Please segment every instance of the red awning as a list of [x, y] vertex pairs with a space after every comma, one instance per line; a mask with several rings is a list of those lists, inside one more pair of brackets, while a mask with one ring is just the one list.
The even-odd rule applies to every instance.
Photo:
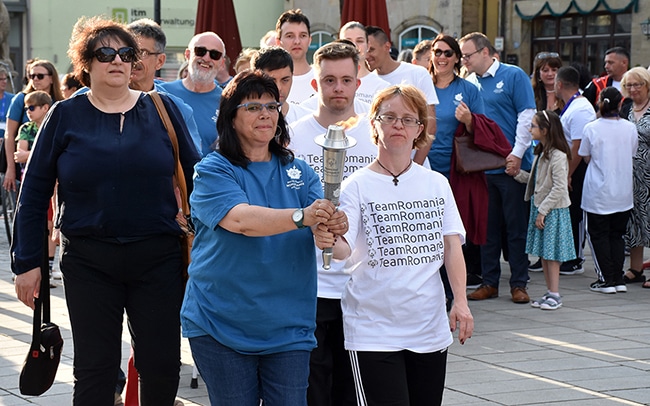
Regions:
[[387, 9], [386, 0], [344, 0], [343, 9], [341, 15], [341, 26], [350, 21], [357, 21], [365, 25], [374, 25], [382, 28], [390, 39], [390, 29]]
[[[234, 6], [232, 0], [198, 0], [195, 34], [208, 31], [215, 32], [221, 37], [225, 44], [225, 51], [233, 63], [241, 51], [242, 48]], [[231, 73], [235, 72], [231, 68]]]

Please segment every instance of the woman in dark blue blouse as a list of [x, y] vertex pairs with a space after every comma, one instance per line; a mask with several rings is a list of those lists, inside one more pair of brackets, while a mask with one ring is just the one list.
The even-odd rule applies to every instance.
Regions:
[[[78, 76], [91, 91], [57, 104], [49, 111], [34, 145], [21, 190], [13, 243], [11, 250], [18, 298], [33, 309], [33, 297], [38, 295], [40, 279], [41, 238], [48, 202], [58, 179], [58, 216], [56, 220], [61, 230], [62, 257], [61, 265], [74, 342], [74, 405], [112, 405], [121, 357], [121, 336], [124, 310], [127, 314], [135, 355], [135, 364], [140, 376], [141, 405], [173, 405], [178, 384], [180, 367], [180, 329], [179, 312], [183, 294], [182, 265], [179, 238], [181, 231], [175, 220], [179, 207], [174, 194], [173, 181], [175, 162], [170, 139], [150, 96], [128, 88], [132, 66], [140, 52], [136, 42], [124, 25], [97, 18], [80, 20], [74, 27], [69, 54]], [[163, 97], [178, 136], [180, 157], [186, 176], [186, 182], [190, 187], [193, 166], [199, 158], [179, 112], [167, 98]]]

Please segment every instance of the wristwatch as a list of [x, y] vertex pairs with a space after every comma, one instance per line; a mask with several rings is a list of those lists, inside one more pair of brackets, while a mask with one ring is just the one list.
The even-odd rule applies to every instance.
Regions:
[[296, 226], [300, 229], [305, 227], [303, 224], [304, 217], [304, 213], [302, 208], [299, 208], [294, 211], [292, 215], [292, 219]]

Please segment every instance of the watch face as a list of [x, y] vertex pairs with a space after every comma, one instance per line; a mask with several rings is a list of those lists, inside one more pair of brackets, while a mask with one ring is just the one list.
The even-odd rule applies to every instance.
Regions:
[[292, 214], [292, 218], [294, 222], [298, 222], [302, 221], [303, 217], [303, 213], [302, 210], [297, 210]]

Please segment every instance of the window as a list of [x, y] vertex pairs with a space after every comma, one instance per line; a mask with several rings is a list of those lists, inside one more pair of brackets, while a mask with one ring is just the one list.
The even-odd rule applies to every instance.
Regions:
[[435, 38], [439, 32], [432, 27], [423, 25], [417, 25], [411, 27], [404, 31], [399, 35], [398, 46], [398, 51], [409, 48], [412, 49], [422, 40], [431, 39]]
[[308, 50], [307, 57], [308, 62], [313, 60], [313, 55], [317, 49], [326, 44], [335, 40], [335, 39], [331, 33], [324, 31], [316, 31], [311, 34], [312, 38], [311, 43]]
[[579, 14], [560, 17], [541, 17], [533, 20], [533, 32], [531, 62], [532, 68], [535, 55], [539, 52], [548, 51], [558, 52], [566, 65], [575, 62], [585, 65], [594, 77], [604, 73], [604, 55], [606, 50], [612, 47], [619, 46], [629, 50], [631, 45], [631, 13], [610, 14], [601, 12], [584, 16]]

